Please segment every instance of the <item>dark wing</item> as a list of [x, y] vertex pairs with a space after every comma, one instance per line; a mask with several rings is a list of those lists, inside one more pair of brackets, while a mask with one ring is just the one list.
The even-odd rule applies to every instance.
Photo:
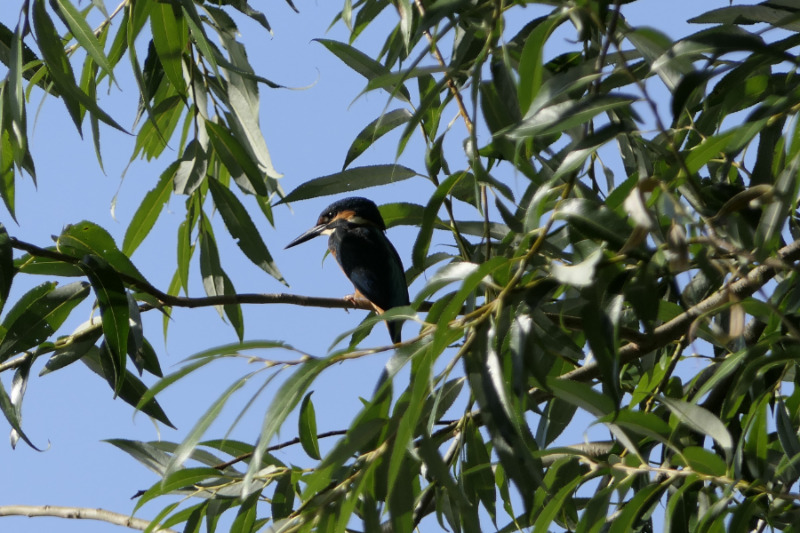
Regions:
[[[397, 252], [381, 230], [370, 225], [346, 229], [337, 229], [331, 236], [330, 248], [338, 251], [335, 255], [337, 260], [357, 291], [382, 311], [399, 306], [408, 305], [409, 299], [403, 266]], [[387, 323], [393, 342], [400, 342], [400, 322]]]

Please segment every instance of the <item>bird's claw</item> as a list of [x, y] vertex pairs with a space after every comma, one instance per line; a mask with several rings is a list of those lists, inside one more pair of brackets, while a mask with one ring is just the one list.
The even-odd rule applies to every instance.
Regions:
[[[357, 309], [358, 307], [356, 303], [359, 297], [355, 294], [348, 294], [343, 297], [343, 299], [353, 307], [353, 309]], [[349, 307], [344, 307], [345, 311], [349, 313]]]

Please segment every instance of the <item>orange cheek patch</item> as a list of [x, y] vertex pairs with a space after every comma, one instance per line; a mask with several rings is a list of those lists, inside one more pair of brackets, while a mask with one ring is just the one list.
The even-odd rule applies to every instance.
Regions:
[[336, 215], [333, 220], [343, 219], [344, 220], [348, 220], [354, 217], [356, 213], [352, 210], [346, 210], [338, 213]]

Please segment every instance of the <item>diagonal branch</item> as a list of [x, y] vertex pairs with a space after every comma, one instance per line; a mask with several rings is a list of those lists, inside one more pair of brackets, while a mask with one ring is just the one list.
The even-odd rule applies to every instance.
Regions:
[[[728, 303], [732, 297], [741, 300], [751, 296], [785, 268], [792, 268], [787, 264], [800, 260], [800, 239], [778, 250], [776, 260], [768, 261], [754, 268], [745, 276], [727, 285], [710, 296], [669, 321], [655, 328], [651, 334], [643, 338], [638, 342], [630, 342], [619, 348], [619, 363], [626, 364], [635, 361], [655, 349], [665, 346], [688, 333], [692, 323], [700, 317]], [[601, 370], [597, 362], [592, 362], [561, 376], [561, 379], [587, 381], [600, 375]]]

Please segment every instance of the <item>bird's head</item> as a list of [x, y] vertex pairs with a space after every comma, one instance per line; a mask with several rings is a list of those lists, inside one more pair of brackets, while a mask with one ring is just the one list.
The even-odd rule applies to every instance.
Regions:
[[321, 212], [316, 225], [289, 243], [285, 248], [289, 248], [307, 241], [319, 235], [327, 235], [331, 233], [337, 228], [347, 224], [361, 226], [371, 225], [383, 231], [387, 230], [385, 224], [375, 203], [368, 199], [361, 197], [349, 197], [333, 203]]

